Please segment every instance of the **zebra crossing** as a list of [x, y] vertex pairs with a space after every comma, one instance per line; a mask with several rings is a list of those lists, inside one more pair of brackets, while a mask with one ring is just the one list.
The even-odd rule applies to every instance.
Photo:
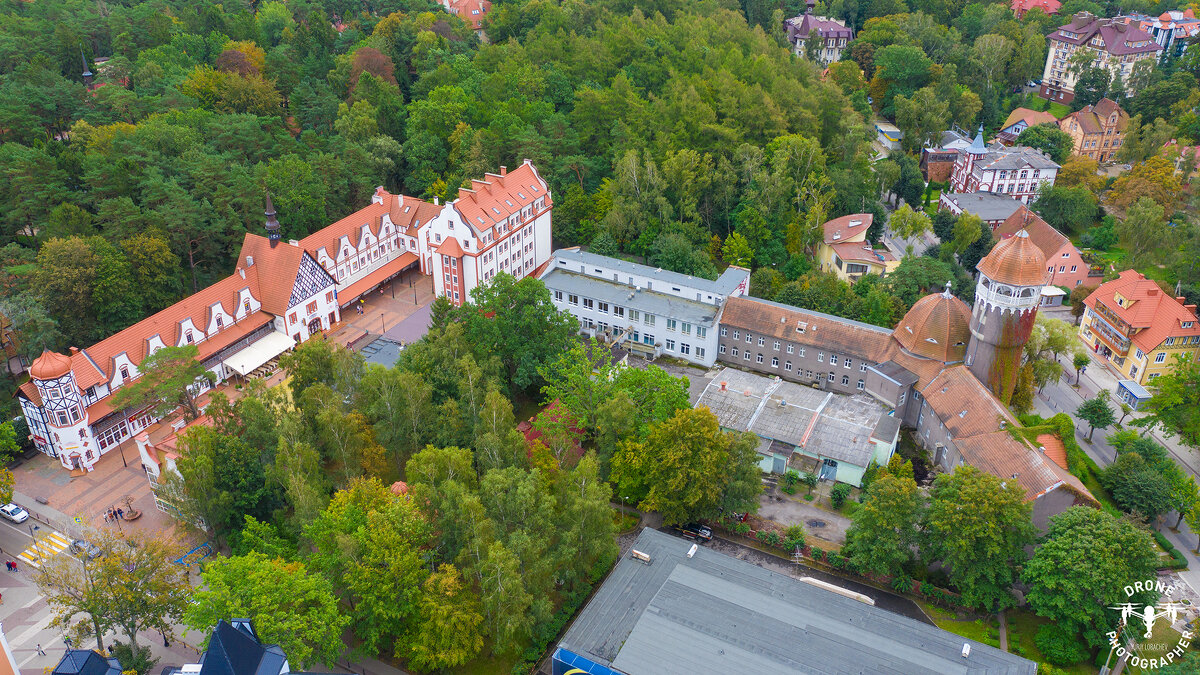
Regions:
[[38, 538], [17, 556], [18, 563], [26, 564], [39, 569], [43, 560], [58, 554], [70, 547], [70, 540], [64, 535], [54, 530], [42, 529], [38, 534]]

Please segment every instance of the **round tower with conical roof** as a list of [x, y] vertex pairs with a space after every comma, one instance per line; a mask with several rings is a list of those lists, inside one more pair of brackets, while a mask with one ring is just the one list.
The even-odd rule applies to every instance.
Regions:
[[87, 411], [73, 373], [71, 357], [66, 355], [46, 350], [32, 364], [29, 373], [42, 401], [50, 438], [46, 439], [65, 468], [91, 470], [101, 453], [91, 432]]
[[969, 326], [971, 334], [966, 355], [966, 364], [974, 375], [992, 390], [999, 399], [1007, 403], [1011, 396], [1022, 361], [1023, 350], [1031, 335], [1047, 274], [1045, 255], [1030, 239], [1026, 230], [1000, 241], [977, 265], [978, 274], [974, 305]]

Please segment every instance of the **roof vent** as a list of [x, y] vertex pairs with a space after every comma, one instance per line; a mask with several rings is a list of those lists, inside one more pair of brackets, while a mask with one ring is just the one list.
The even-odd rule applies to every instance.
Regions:
[[750, 388], [746, 388], [743, 393], [745, 394], [743, 395], [747, 397], [751, 396], [752, 392]]
[[861, 220], [850, 220], [848, 224], [849, 228], [853, 228], [861, 225], [863, 221]]
[[720, 384], [720, 390], [723, 391], [727, 391], [728, 382], [726, 381], [721, 381]]
[[782, 316], [781, 315], [780, 322], [781, 324], [785, 324], [786, 322], [786, 317]]
[[687, 558], [692, 558], [698, 550], [698, 544], [693, 544], [690, 548], [687, 554]]
[[247, 267], [255, 265], [254, 264], [254, 257], [252, 256], [247, 256], [246, 259], [246, 263]]
[[1013, 473], [1011, 477], [1015, 480], [1016, 479], [1017, 479], [1019, 474], [1017, 473]]
[[841, 237], [840, 229], [839, 231], [835, 231], [835, 232], [832, 237], [833, 240], [836, 241], [840, 239]]
[[648, 565], [651, 564], [651, 556], [648, 554], [635, 549], [631, 549], [631, 557], [632, 557]]
[[970, 643], [964, 643], [961, 654], [963, 658], [968, 658], [971, 651], [971, 647]]
[[788, 405], [787, 404], [786, 400], [781, 398], [780, 400], [779, 398], [779, 406], [780, 408], [784, 408]]
[[1046, 450], [1045, 446], [1039, 446], [1038, 449], [1042, 454], [1046, 454]]

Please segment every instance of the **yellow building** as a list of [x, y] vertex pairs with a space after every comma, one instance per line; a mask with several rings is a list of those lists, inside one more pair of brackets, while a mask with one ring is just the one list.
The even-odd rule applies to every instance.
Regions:
[[850, 214], [827, 222], [823, 226], [823, 241], [818, 245], [817, 260], [822, 270], [835, 273], [839, 278], [851, 282], [866, 274], [876, 274], [883, 275], [894, 270], [900, 263], [887, 249], [875, 249], [866, 239], [866, 234], [873, 221], [872, 213]]
[[1173, 297], [1161, 289], [1157, 283], [1132, 270], [1126, 270], [1117, 279], [1101, 285], [1085, 300], [1086, 307], [1079, 330], [1080, 337], [1097, 355], [1106, 359], [1126, 378], [1144, 386], [1173, 368], [1175, 355], [1182, 354], [1187, 358], [1195, 358], [1200, 348], [1200, 322], [1197, 318], [1195, 305], [1185, 305], [1182, 298]]

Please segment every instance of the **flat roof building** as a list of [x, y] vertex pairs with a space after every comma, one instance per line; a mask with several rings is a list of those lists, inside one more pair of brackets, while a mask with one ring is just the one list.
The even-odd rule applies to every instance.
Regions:
[[553, 675], [569, 673], [647, 675], [724, 675], [728, 673], [832, 673], [979, 674], [1034, 675], [1037, 665], [1031, 661], [838, 593], [702, 547], [689, 556], [692, 543], [652, 529], [644, 529], [632, 546], [643, 558], [624, 556], [569, 628], [552, 656]]

